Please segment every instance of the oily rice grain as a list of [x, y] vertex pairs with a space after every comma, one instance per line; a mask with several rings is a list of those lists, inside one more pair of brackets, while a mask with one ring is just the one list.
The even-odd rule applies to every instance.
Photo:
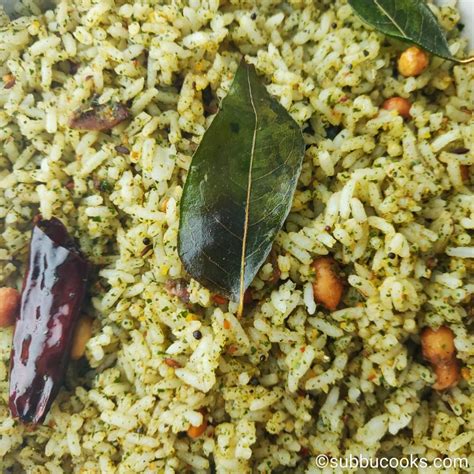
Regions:
[[[319, 472], [315, 458], [320, 454], [337, 457], [362, 454], [367, 457], [464, 457], [474, 466], [473, 346], [472, 323], [474, 197], [472, 191], [474, 74], [471, 68], [431, 56], [429, 68], [418, 77], [404, 78], [394, 68], [404, 45], [383, 36], [364, 25], [345, 0], [176, 1], [60, 0], [54, 10], [10, 21], [0, 16], [0, 74], [9, 84], [0, 87], [0, 285], [21, 288], [32, 220], [36, 214], [61, 218], [97, 270], [84, 311], [95, 318], [84, 360], [71, 363], [65, 382], [44, 424], [31, 430], [10, 417], [7, 404], [12, 328], [0, 329], [0, 468], [3, 472], [172, 473]], [[277, 237], [271, 257], [250, 287], [253, 301], [242, 320], [236, 317], [237, 305], [213, 294], [184, 273], [177, 251], [179, 204], [191, 158], [227, 90], [241, 58], [254, 66], [269, 90], [302, 127], [306, 144], [303, 168], [289, 217]], [[419, 353], [421, 328], [443, 325], [452, 329], [463, 376], [458, 385], [445, 393], [432, 390], [436, 377]], [[346, 288], [343, 301], [336, 311], [328, 311], [313, 298], [314, 258], [329, 254], [339, 262]], [[69, 127], [72, 112], [91, 103], [127, 103], [132, 116], [108, 132], [74, 130]], [[468, 53], [455, 0], [450, 0], [442, 7], [429, 3], [447, 35], [451, 51], [461, 57]], [[380, 108], [385, 100], [396, 95], [411, 101], [410, 119]]]

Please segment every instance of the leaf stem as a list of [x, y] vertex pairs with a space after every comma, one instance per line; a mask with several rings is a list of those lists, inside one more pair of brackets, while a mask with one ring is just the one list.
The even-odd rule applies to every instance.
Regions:
[[469, 64], [474, 62], [474, 56], [469, 57], [464, 59], [457, 59], [456, 57], [455, 61], [461, 64]]

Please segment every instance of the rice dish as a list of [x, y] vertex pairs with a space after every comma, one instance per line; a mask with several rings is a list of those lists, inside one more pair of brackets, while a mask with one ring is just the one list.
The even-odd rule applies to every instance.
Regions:
[[[396, 72], [396, 59], [407, 46], [380, 34], [363, 24], [345, 0], [227, 0], [151, 1], [61, 0], [53, 11], [9, 21], [4, 17], [0, 33], [0, 73], [15, 77], [14, 85], [0, 90], [0, 285], [21, 288], [33, 216], [59, 217], [96, 268], [85, 312], [95, 319], [84, 359], [70, 365], [65, 383], [44, 424], [31, 431], [10, 417], [8, 409], [8, 372], [13, 328], [0, 328], [0, 466], [2, 472], [54, 473], [322, 472], [315, 459], [320, 453], [335, 458], [361, 454], [368, 458], [384, 457], [467, 458], [470, 466], [445, 472], [472, 472], [474, 464], [474, 356], [472, 324], [474, 197], [472, 193], [474, 76], [472, 66], [460, 65], [432, 56], [427, 70], [417, 77], [404, 77]], [[251, 288], [254, 303], [242, 319], [236, 317], [237, 304], [221, 304], [210, 291], [185, 275], [177, 251], [180, 198], [192, 155], [230, 85], [242, 56], [254, 66], [269, 90], [303, 129], [306, 146], [303, 168], [290, 215], [276, 240], [272, 257], [261, 269]], [[420, 329], [445, 325], [452, 329], [463, 378], [456, 387], [442, 393], [432, 389], [436, 376], [420, 354]], [[314, 258], [330, 254], [340, 262], [347, 284], [341, 308], [330, 312], [315, 302], [312, 287]], [[72, 113], [91, 101], [101, 105], [114, 101], [128, 104], [132, 116], [108, 132], [74, 130], [69, 125]], [[430, 5], [447, 34], [452, 54], [466, 55], [467, 43], [460, 35], [460, 16], [454, 0], [441, 7]], [[381, 108], [383, 101], [393, 96], [409, 98], [411, 120]], [[195, 438], [185, 435], [190, 426], [200, 426], [207, 419], [205, 434]], [[172, 282], [186, 283], [186, 298], [180, 298]], [[470, 179], [464, 180], [461, 166], [471, 167]]]

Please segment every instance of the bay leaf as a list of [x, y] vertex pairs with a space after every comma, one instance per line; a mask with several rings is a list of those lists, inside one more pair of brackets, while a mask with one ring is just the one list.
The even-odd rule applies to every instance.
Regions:
[[252, 66], [242, 61], [238, 68], [229, 91], [195, 153], [189, 170], [180, 205], [180, 220], [178, 246], [179, 255], [186, 271], [195, 279], [212, 290], [239, 303], [239, 314], [242, 314], [244, 292], [252, 281], [271, 250], [273, 240], [283, 224], [290, 210], [295, 189], [301, 169], [305, 146], [300, 128], [285, 109], [268, 92]]
[[448, 43], [441, 27], [436, 17], [424, 0], [349, 0], [349, 3], [358, 15], [366, 22], [380, 32], [403, 41], [415, 44], [437, 56], [460, 63], [468, 63], [474, 61], [474, 57], [463, 59], [455, 58], [450, 52]]

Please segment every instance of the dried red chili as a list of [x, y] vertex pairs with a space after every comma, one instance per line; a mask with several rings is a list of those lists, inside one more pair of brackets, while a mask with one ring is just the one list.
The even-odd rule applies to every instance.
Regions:
[[23, 422], [36, 424], [43, 421], [60, 388], [69, 360], [72, 338], [75, 326], [79, 318], [81, 306], [85, 295], [88, 270], [88, 263], [59, 219], [54, 218], [50, 220], [39, 220], [33, 228], [30, 246], [28, 269], [24, 279], [20, 310], [15, 327], [10, 364], [10, 388], [9, 405], [12, 416], [17, 417]]

